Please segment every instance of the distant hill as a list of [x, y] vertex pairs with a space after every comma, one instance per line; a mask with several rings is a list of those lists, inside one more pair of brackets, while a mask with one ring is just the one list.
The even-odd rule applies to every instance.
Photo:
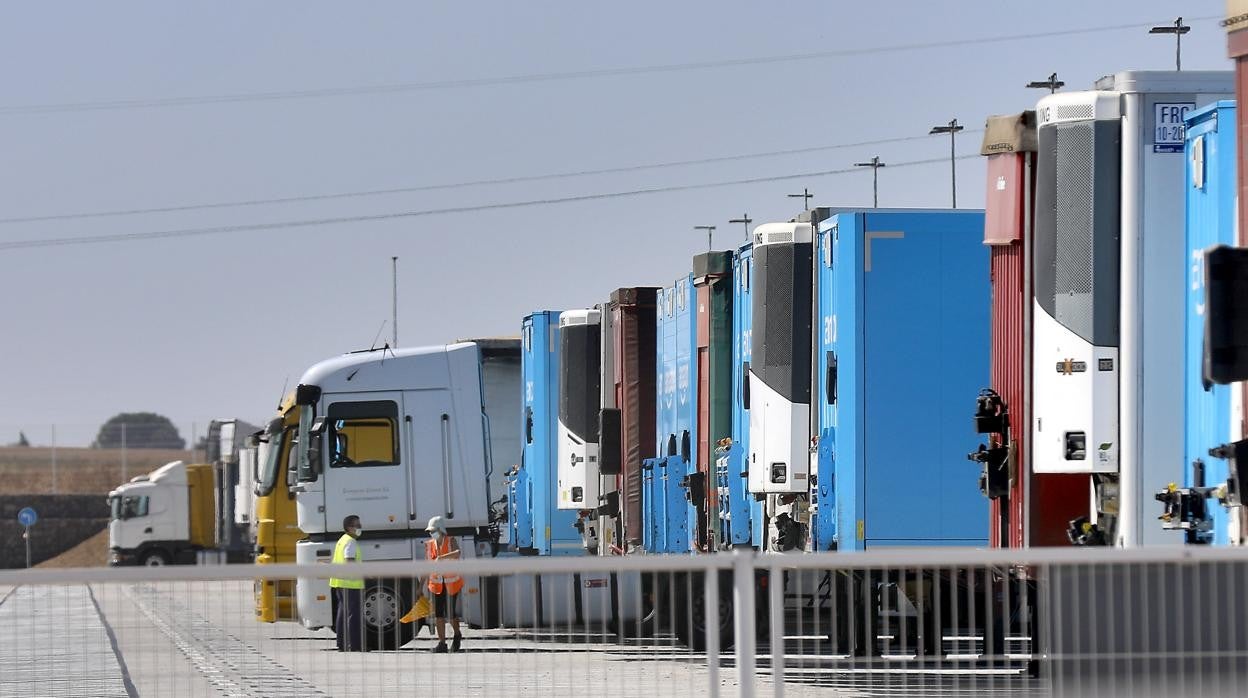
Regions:
[[[58, 448], [56, 452], [57, 462], [57, 493], [88, 494], [106, 494], [126, 480], [138, 475], [145, 474], [170, 461], [191, 459], [191, 452], [183, 450], [131, 449], [126, 450], [126, 478], [122, 477], [122, 451], [118, 449]], [[52, 461], [52, 449], [40, 447], [0, 447], [0, 494], [53, 494]]]

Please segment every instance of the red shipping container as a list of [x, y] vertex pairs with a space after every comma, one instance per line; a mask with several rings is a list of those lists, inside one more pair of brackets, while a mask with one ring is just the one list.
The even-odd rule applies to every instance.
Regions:
[[[990, 546], [1011, 547], [1069, 545], [1066, 533], [1069, 520], [1090, 514], [1090, 478], [1085, 475], [1032, 475], [1028, 462], [1029, 408], [1029, 356], [1031, 292], [1027, 258], [1034, 215], [1035, 118], [1033, 112], [989, 118], [981, 154], [988, 156], [984, 243], [991, 246], [992, 319], [991, 386], [1001, 397], [1009, 411], [1011, 451], [1008, 496], [990, 501]], [[994, 445], [998, 444], [1002, 436], [993, 435]]]

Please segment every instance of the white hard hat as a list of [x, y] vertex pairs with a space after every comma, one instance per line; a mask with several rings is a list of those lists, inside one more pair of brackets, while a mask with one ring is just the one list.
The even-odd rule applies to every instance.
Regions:
[[429, 532], [439, 531], [445, 533], [446, 531], [446, 524], [444, 518], [440, 515], [431, 517], [425, 530]]

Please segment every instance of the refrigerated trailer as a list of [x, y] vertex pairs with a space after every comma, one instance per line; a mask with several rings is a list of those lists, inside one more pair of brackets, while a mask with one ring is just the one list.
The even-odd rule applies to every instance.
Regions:
[[521, 327], [521, 386], [522, 390], [521, 437], [521, 460], [508, 482], [508, 503], [509, 547], [522, 555], [556, 555], [579, 554], [585, 552], [582, 539], [576, 528], [577, 512], [557, 507], [559, 488], [555, 477], [558, 437], [560, 329], [558, 311], [536, 311], [524, 318]]
[[1073, 532], [1077, 540], [1128, 546], [1179, 542], [1179, 536], [1150, 523], [1155, 489], [1183, 478], [1183, 425], [1182, 332], [1184, 267], [1183, 214], [1183, 117], [1197, 106], [1230, 95], [1233, 86], [1230, 72], [1130, 71], [1102, 78], [1091, 91], [1052, 94], [1037, 103], [1038, 139], [1032, 352], [1033, 365], [1031, 441], [1033, 470], [1038, 473], [1077, 473], [1091, 475], [1094, 519]]

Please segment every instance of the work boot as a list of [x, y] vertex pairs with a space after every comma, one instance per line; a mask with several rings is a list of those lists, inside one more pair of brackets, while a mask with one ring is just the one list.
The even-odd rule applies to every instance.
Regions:
[[450, 648], [450, 652], [459, 652], [460, 650], [462, 635], [458, 634], [454, 634]]
[[438, 642], [438, 643], [433, 650], [434, 653], [448, 653], [448, 648], [445, 640], [443, 640]]

